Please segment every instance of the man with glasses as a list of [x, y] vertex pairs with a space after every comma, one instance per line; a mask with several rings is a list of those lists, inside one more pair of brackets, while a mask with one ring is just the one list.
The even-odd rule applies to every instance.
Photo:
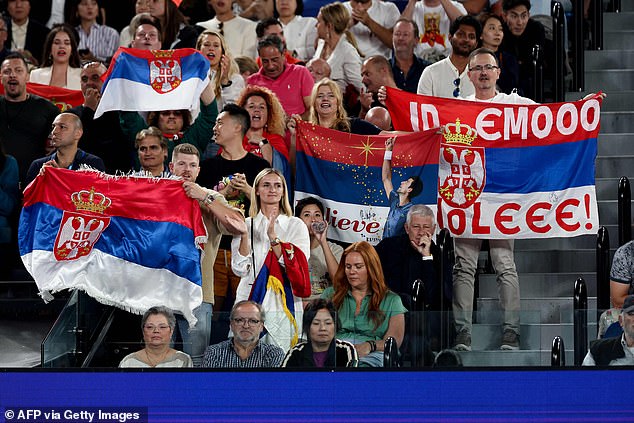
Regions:
[[474, 93], [474, 87], [467, 74], [467, 68], [470, 53], [476, 48], [481, 34], [481, 25], [474, 17], [468, 15], [458, 17], [452, 24], [449, 31], [449, 38], [452, 48], [450, 56], [425, 68], [418, 83], [417, 94], [448, 98], [465, 97]]
[[264, 328], [265, 313], [261, 305], [252, 301], [245, 300], [236, 303], [231, 310], [230, 325], [233, 337], [220, 343], [207, 347], [204, 357], [203, 367], [214, 368], [252, 368], [279, 367], [284, 357], [284, 351], [276, 345], [264, 343], [260, 339], [260, 335]]
[[602, 366], [625, 365], [634, 365], [634, 295], [629, 295], [624, 300], [622, 312], [619, 316], [619, 322], [623, 330], [622, 336], [597, 340], [591, 343], [590, 348], [582, 364], [584, 366], [592, 366], [597, 365]]
[[[455, 263], [453, 275], [453, 310], [457, 335], [454, 345], [455, 350], [471, 351], [471, 336], [474, 281], [482, 240], [476, 239], [456, 238], [454, 242], [455, 250]], [[505, 350], [518, 350], [520, 343], [519, 324], [520, 298], [519, 281], [514, 259], [514, 239], [490, 239], [489, 243], [492, 263], [497, 275], [497, 281], [501, 307], [504, 312], [503, 337], [500, 349]], [[500, 75], [500, 68], [494, 52], [481, 47], [470, 54], [468, 75], [475, 89], [475, 93], [466, 97], [466, 100], [497, 103], [518, 104], [534, 104], [533, 100], [514, 94], [499, 93], [496, 88], [496, 83]]]

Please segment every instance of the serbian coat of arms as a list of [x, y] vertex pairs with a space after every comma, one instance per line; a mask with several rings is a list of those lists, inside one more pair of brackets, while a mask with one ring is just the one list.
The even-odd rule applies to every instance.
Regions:
[[180, 61], [178, 58], [174, 58], [172, 50], [166, 51], [160, 50], [162, 51], [153, 51], [154, 57], [153, 59], [149, 59], [150, 77], [150, 84], [155, 91], [161, 94], [167, 93], [177, 88], [180, 84], [182, 80], [182, 73]]

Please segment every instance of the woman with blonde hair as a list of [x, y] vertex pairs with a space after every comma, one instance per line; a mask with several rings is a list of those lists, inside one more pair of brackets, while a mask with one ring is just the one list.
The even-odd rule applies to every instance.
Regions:
[[347, 30], [351, 17], [345, 6], [341, 3], [330, 3], [320, 8], [317, 18], [317, 32], [319, 40], [313, 58], [321, 58], [327, 61], [331, 69], [331, 79], [337, 83], [344, 94], [350, 85], [359, 94], [363, 87], [361, 75], [362, 55], [358, 48], [354, 36]]
[[236, 293], [236, 301], [251, 300], [264, 305], [267, 316], [265, 327], [268, 332], [265, 341], [279, 346], [286, 352], [298, 342], [301, 330], [302, 314], [302, 298], [309, 296], [311, 291], [307, 260], [310, 253], [310, 243], [308, 231], [305, 224], [298, 218], [294, 216], [290, 205], [287, 184], [281, 172], [269, 167], [258, 174], [253, 183], [250, 208], [244, 232], [235, 236], [232, 242], [232, 271], [241, 278]]
[[240, 74], [237, 63], [233, 59], [231, 53], [228, 49], [226, 41], [220, 33], [210, 30], [205, 30], [199, 36], [196, 43], [196, 48], [208, 59], [213, 77], [212, 83], [216, 97], [219, 113], [225, 104], [234, 102], [245, 85], [244, 80]]
[[[250, 128], [244, 138], [243, 143], [245, 150], [264, 158], [275, 168], [285, 173], [288, 169], [288, 148], [284, 140], [286, 117], [282, 106], [275, 93], [264, 87], [253, 85], [247, 85], [235, 103], [245, 108], [251, 117]], [[286, 162], [286, 167], [281, 161], [280, 153]]]
[[333, 280], [333, 286], [323, 291], [322, 298], [333, 300], [340, 322], [336, 337], [353, 343], [360, 359], [360, 366], [381, 367], [383, 363], [383, 354], [386, 338], [393, 337], [399, 347], [403, 340], [405, 324], [404, 315], [407, 311], [398, 295], [389, 290], [385, 282], [380, 259], [373, 246], [363, 241], [351, 244], [344, 252]]

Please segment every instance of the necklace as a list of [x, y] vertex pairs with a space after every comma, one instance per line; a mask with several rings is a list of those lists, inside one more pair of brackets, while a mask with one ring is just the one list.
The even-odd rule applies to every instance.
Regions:
[[155, 367], [163, 361], [166, 357], [169, 351], [169, 347], [163, 354], [163, 355], [159, 360], [155, 362], [152, 360], [151, 360], [147, 349], [144, 349], [147, 361], [149, 365], [153, 368]]

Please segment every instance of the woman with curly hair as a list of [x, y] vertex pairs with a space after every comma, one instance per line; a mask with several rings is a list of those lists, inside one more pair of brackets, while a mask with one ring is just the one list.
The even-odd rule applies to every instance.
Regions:
[[283, 137], [285, 126], [285, 114], [282, 106], [276, 95], [270, 90], [264, 87], [253, 85], [247, 85], [235, 103], [245, 108], [251, 117], [250, 128], [244, 138], [243, 143], [245, 150], [264, 158], [275, 168], [284, 172], [285, 168], [280, 168], [280, 163], [276, 166], [277, 159], [276, 152], [282, 155], [288, 163], [289, 152]]
[[224, 38], [220, 33], [210, 30], [205, 30], [199, 36], [196, 43], [196, 49], [202, 53], [208, 60], [210, 64], [210, 69], [214, 74], [212, 83], [216, 97], [219, 113], [226, 103], [234, 103], [245, 85], [244, 79], [240, 74], [237, 63], [234, 61]]
[[45, 42], [44, 51], [41, 68], [33, 70], [30, 75], [30, 82], [77, 90], [81, 89], [80, 79], [81, 71], [81, 67], [80, 58], [78, 52], [75, 32], [69, 25], [61, 24], [53, 27], [47, 36]]
[[332, 287], [326, 288], [321, 297], [332, 300], [338, 313], [341, 324], [338, 328], [336, 337], [354, 344], [360, 360], [360, 366], [381, 367], [383, 363], [383, 355], [385, 340], [389, 337], [393, 337], [399, 346], [403, 342], [405, 324], [404, 315], [407, 311], [398, 295], [388, 289], [385, 282], [379, 257], [374, 248], [368, 243], [364, 241], [354, 243], [345, 250], [334, 278]]

